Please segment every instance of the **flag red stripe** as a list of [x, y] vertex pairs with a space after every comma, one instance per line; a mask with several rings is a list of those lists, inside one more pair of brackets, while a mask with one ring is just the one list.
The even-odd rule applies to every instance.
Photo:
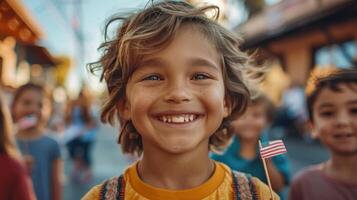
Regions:
[[276, 155], [278, 155], [282, 154], [286, 152], [285, 150], [281, 150], [281, 151], [274, 152], [270, 154], [261, 155], [262, 158], [264, 159], [272, 157]]
[[286, 149], [284, 148], [280, 148], [278, 149], [277, 149], [269, 151], [261, 152], [262, 155], [267, 154], [268, 154], [278, 151], [286, 151]]
[[260, 152], [261, 156], [263, 159], [272, 157], [276, 155], [282, 154], [286, 152], [288, 152], [287, 151], [284, 144], [282, 140], [274, 140], [276, 141], [271, 141], [268, 146], [260, 148]]
[[262, 147], [261, 150], [269, 149], [279, 146], [285, 146], [282, 142], [278, 142], [280, 143], [277, 143], [270, 145], [266, 147]]
[[262, 156], [262, 159], [265, 159], [273, 157], [279, 155], [286, 153], [287, 152], [278, 152], [280, 153], [268, 155], [264, 156]]
[[287, 149], [283, 146], [279, 146], [281, 147], [274, 147], [276, 148], [261, 150], [261, 152], [260, 150], [261, 154], [268, 153], [278, 150], [285, 150]]

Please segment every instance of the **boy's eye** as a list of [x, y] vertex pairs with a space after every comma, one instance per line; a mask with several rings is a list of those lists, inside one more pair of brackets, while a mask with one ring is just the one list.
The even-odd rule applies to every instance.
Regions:
[[350, 109], [350, 112], [353, 114], [357, 114], [357, 108], [354, 108]]
[[320, 115], [324, 117], [329, 117], [334, 115], [334, 112], [332, 111], [324, 111], [320, 112]]
[[151, 81], [164, 80], [158, 75], [153, 74], [155, 75], [150, 75], [144, 78], [143, 80], [149, 80]]
[[204, 73], [198, 73], [194, 74], [194, 75], [192, 79], [195, 80], [202, 80], [210, 78], [210, 76]]

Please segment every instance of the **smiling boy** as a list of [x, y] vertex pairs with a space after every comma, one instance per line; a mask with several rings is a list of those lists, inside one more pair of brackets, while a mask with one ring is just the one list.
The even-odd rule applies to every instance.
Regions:
[[152, 5], [124, 19], [122, 26], [118, 29], [117, 38], [105, 44], [106, 50], [100, 62], [109, 91], [109, 97], [103, 109], [102, 118], [105, 122], [111, 121], [118, 116], [122, 125], [120, 140], [124, 153], [142, 154], [141, 159], [125, 171], [123, 175], [111, 179], [93, 188], [83, 199], [102, 199], [173, 200], [180, 199], [184, 200], [213, 199], [225, 200], [238, 199], [270, 199], [268, 187], [258, 179], [242, 173], [234, 172], [224, 164], [215, 162], [209, 158], [209, 149], [222, 148], [227, 144], [231, 136], [226, 130], [232, 116], [240, 115], [245, 109], [250, 97], [248, 84], [251, 80], [247, 76], [249, 57], [239, 50], [239, 41], [237, 37], [204, 15], [206, 11], [215, 11], [218, 7], [210, 6], [196, 9], [186, 2], [176, 1], [164, 1]]
[[329, 160], [316, 166], [311, 167], [305, 170], [296, 177], [293, 182], [290, 190], [289, 199], [294, 200], [353, 200], [357, 199], [357, 102], [357, 70], [353, 69], [321, 69], [315, 71], [308, 82], [306, 90], [309, 115], [313, 136], [319, 138], [322, 143], [327, 147], [331, 154], [331, 156]]

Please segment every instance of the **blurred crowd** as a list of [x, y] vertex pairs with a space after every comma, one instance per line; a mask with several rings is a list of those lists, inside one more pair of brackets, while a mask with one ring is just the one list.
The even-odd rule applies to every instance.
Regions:
[[[65, 176], [63, 170], [63, 157], [67, 156], [70, 160], [71, 171], [68, 175], [70, 180], [77, 184], [84, 184], [90, 182], [93, 176], [91, 168], [92, 162], [91, 152], [99, 125], [97, 114], [94, 110], [93, 102], [87, 89], [82, 89], [76, 98], [67, 101], [62, 105], [54, 104], [51, 96], [51, 92], [44, 87], [33, 83], [28, 83], [21, 86], [11, 95], [1, 91], [1, 135], [0, 158], [1, 166], [0, 199], [61, 199], [63, 188], [63, 180]], [[321, 139], [321, 135], [311, 134], [311, 123], [308, 112], [309, 107], [306, 103], [306, 95], [310, 88], [292, 87], [286, 90], [282, 98], [282, 106], [276, 106], [263, 92], [253, 99], [244, 115], [234, 120], [231, 125], [231, 130], [235, 133], [231, 144], [223, 154], [211, 153], [212, 159], [225, 163], [233, 169], [249, 173], [267, 182], [267, 178], [258, 152], [258, 140], [265, 142], [274, 139], [283, 139], [290, 136], [298, 137], [308, 143], [312, 142], [317, 138]], [[279, 192], [281, 199], [287, 199], [287, 189], [290, 185], [292, 180], [291, 163], [286, 155], [280, 155], [267, 160], [267, 166], [274, 191]], [[347, 124], [350, 118], [346, 117], [345, 121], [336, 118], [338, 126]], [[326, 109], [321, 115], [332, 116], [336, 111]], [[298, 192], [288, 199], [300, 199], [295, 197], [303, 194]], [[345, 80], [339, 80], [353, 83], [353, 77]], [[333, 147], [327, 141], [327, 146], [334, 153]], [[322, 138], [322, 142], [326, 143], [327, 138]], [[354, 88], [351, 95], [355, 97]], [[355, 111], [351, 111], [351, 115], [355, 115]], [[352, 76], [355, 72], [351, 70]], [[136, 160], [135, 155], [132, 161]]]
[[1, 98], [1, 156], [7, 155], [6, 158], [1, 157], [1, 172], [6, 178], [2, 180], [0, 190], [0, 199], [62, 199], [63, 191], [63, 183], [64, 179], [63, 164], [64, 157], [70, 158], [71, 162], [71, 173], [69, 177], [72, 181], [81, 184], [89, 182], [92, 178], [91, 161], [91, 152], [93, 144], [95, 140], [98, 124], [96, 114], [93, 107], [92, 100], [87, 89], [82, 89], [79, 93], [77, 98], [71, 99], [61, 105], [54, 103], [51, 92], [43, 86], [32, 83], [27, 83], [17, 88], [13, 94], [8, 94], [2, 91]]

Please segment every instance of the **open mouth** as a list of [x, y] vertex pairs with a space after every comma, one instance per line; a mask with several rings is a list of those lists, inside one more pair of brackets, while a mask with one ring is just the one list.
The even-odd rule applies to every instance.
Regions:
[[179, 124], [188, 123], [196, 120], [199, 116], [200, 115], [194, 114], [181, 114], [177, 115], [165, 115], [157, 116], [157, 119], [162, 122], [166, 123]]

